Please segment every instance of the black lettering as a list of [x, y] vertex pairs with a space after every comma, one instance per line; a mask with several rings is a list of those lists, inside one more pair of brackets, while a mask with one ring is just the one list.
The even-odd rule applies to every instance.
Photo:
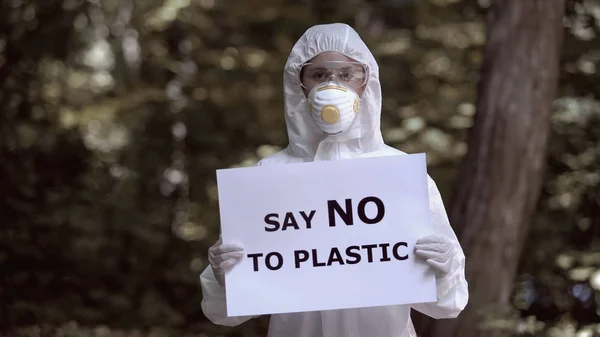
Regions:
[[373, 255], [372, 250], [377, 247], [377, 244], [370, 244], [368, 245], [363, 245], [362, 247], [363, 249], [367, 249], [367, 252], [368, 262], [371, 263], [373, 262]]
[[[382, 201], [376, 197], [372, 196], [364, 198], [359, 202], [358, 207], [358, 215], [361, 221], [366, 224], [374, 224], [380, 222], [383, 218], [385, 214], [385, 207]], [[374, 218], [370, 219], [366, 216], [365, 209], [367, 203], [372, 202], [377, 206], [377, 213]]]
[[328, 206], [329, 226], [334, 228], [336, 225], [334, 210], [339, 215], [346, 225], [353, 225], [352, 204], [351, 199], [345, 199], [345, 205], [346, 211], [343, 210], [336, 200], [328, 200], [327, 202]]
[[346, 255], [355, 259], [353, 260], [346, 259], [346, 263], [349, 264], [356, 264], [360, 262], [361, 258], [361, 256], [359, 252], [361, 247], [357, 246], [348, 246], [346, 250]]
[[311, 228], [311, 223], [313, 216], [314, 216], [316, 211], [315, 210], [311, 210], [310, 214], [308, 215], [303, 211], [300, 212], [301, 215], [305, 221], [306, 225], [306, 228], [309, 229]]
[[390, 245], [389, 243], [383, 243], [378, 246], [382, 248], [382, 257], [379, 261], [384, 262], [391, 261], [391, 260], [388, 255], [388, 251], [387, 247], [391, 246]]
[[340, 253], [337, 247], [333, 247], [330, 252], [329, 258], [327, 264], [327, 266], [331, 266], [333, 262], [337, 262], [341, 265], [344, 265], [344, 262]]
[[272, 218], [278, 219], [278, 214], [274, 213], [270, 213], [265, 216], [265, 223], [266, 223], [275, 227], [270, 228], [266, 226], [265, 229], [268, 232], [273, 232], [278, 230], [280, 225], [277, 220], [272, 220]]
[[282, 226], [282, 231], [284, 231], [288, 228], [286, 227], [293, 227], [298, 230], [300, 228], [299, 227], [292, 212], [287, 212]]
[[253, 263], [254, 269], [255, 272], [259, 270], [258, 265], [258, 257], [262, 257], [264, 255], [261, 253], [256, 253], [252, 254], [247, 254], [248, 258], [252, 258], [253, 259]]
[[[283, 258], [281, 254], [277, 252], [272, 252], [268, 254], [267, 253], [265, 260], [267, 268], [271, 270], [278, 270], [282, 267], [283, 263]], [[271, 257], [274, 257], [272, 256], [276, 256], [278, 261], [276, 265], [274, 267], [271, 261]]]
[[400, 246], [408, 247], [407, 243], [405, 242], [397, 242], [393, 247], [393, 256], [398, 260], [404, 260], [408, 259], [408, 254], [403, 256], [401, 256], [398, 254], [398, 250]]
[[[300, 263], [303, 262], [307, 261], [309, 257], [309, 253], [307, 251], [303, 250], [296, 250], [295, 252], [294, 250], [295, 262], [295, 268], [300, 268]], [[303, 254], [302, 255], [302, 256], [299, 255]]]
[[312, 255], [313, 267], [319, 267], [326, 266], [326, 263], [324, 262], [318, 262], [317, 251], [316, 249], [312, 249]]

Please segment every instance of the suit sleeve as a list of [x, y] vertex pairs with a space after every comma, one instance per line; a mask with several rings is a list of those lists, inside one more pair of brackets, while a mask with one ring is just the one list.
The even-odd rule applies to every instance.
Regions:
[[[200, 275], [201, 288], [203, 297], [201, 304], [201, 307], [204, 314], [209, 320], [215, 324], [219, 325], [232, 327], [237, 326], [251, 319], [258, 317], [259, 316], [242, 316], [230, 317], [227, 315], [226, 302], [226, 293], [225, 288], [218, 283], [209, 264]], [[260, 161], [254, 166], [262, 166], [264, 162]]]
[[213, 323], [219, 325], [233, 327], [241, 324], [249, 320], [259, 316], [246, 316], [228, 317], [226, 307], [226, 295], [225, 288], [218, 283], [210, 266], [207, 266], [200, 276], [200, 280], [203, 298], [201, 304], [202, 310], [205, 316]]
[[450, 273], [443, 277], [436, 279], [437, 290], [438, 302], [413, 304], [411, 307], [416, 310], [435, 319], [455, 318], [460, 314], [465, 307], [469, 299], [468, 286], [465, 276], [465, 255], [451, 226], [439, 191], [434, 181], [428, 176], [428, 184], [431, 215], [432, 221], [434, 228], [434, 234], [448, 237], [455, 243], [456, 253], [452, 259], [452, 265]]

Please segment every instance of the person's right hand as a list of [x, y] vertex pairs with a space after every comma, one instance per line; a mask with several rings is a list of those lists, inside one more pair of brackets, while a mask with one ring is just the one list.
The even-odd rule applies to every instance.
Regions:
[[243, 248], [239, 246], [231, 244], [223, 244], [222, 240], [220, 235], [218, 240], [214, 245], [209, 248], [208, 260], [218, 283], [222, 286], [226, 285], [224, 277], [225, 273], [241, 260], [244, 255]]

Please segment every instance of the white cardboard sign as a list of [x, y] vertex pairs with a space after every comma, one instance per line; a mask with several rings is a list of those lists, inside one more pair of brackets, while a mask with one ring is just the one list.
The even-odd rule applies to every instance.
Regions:
[[437, 300], [435, 277], [424, 261], [414, 258], [414, 245], [417, 239], [433, 233], [430, 217], [425, 153], [394, 156], [217, 170], [222, 237], [224, 243], [233, 243], [244, 247], [245, 256], [226, 276], [227, 312], [229, 316], [255, 315], [433, 302]]

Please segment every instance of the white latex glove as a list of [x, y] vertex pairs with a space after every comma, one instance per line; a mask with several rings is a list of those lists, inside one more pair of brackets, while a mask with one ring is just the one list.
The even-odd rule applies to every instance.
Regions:
[[456, 249], [454, 243], [446, 237], [437, 235], [430, 235], [417, 240], [415, 247], [415, 255], [425, 259], [429, 265], [437, 271], [439, 276], [446, 276], [450, 271], [453, 257], [454, 257]]
[[236, 245], [228, 244], [223, 244], [220, 235], [218, 240], [214, 245], [209, 248], [208, 259], [216, 279], [221, 286], [225, 286], [224, 274], [239, 262], [244, 255], [243, 248]]

